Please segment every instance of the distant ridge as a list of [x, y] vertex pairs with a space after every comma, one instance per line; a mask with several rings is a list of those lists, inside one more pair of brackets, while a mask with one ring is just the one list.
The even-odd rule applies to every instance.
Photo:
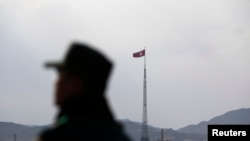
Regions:
[[[206, 135], [202, 134], [196, 134], [182, 133], [172, 129], [171, 128], [167, 129], [165, 127], [164, 132], [164, 139], [170, 139], [176, 141], [182, 141], [186, 139], [192, 139], [196, 141], [203, 141], [205, 138], [206, 140]], [[129, 119], [124, 119], [126, 120], [120, 120], [120, 121], [124, 126], [125, 130], [130, 137], [131, 137], [132, 141], [140, 141], [141, 133], [141, 123], [128, 120]], [[156, 127], [149, 125], [148, 127], [149, 133], [149, 137], [151, 141], [156, 141], [160, 139], [161, 135], [161, 128], [157, 127]]]
[[15, 123], [11, 122], [0, 122], [0, 141], [13, 141], [14, 137], [14, 134], [18, 135], [17, 136], [17, 138], [27, 141], [32, 141], [37, 135], [45, 126], [32, 126], [32, 127], [25, 125]]
[[[164, 131], [164, 135], [165, 139], [169, 139], [170, 138], [175, 141], [182, 141], [186, 139], [197, 141], [201, 141], [206, 140], [207, 126], [209, 124], [250, 124], [250, 108], [241, 108], [243, 109], [234, 110], [227, 112], [226, 113], [219, 116], [215, 117], [208, 121], [203, 121], [196, 125], [191, 125], [181, 128], [177, 131], [170, 128], [166, 129], [165, 127]], [[17, 136], [17, 141], [34, 141], [35, 137], [45, 128], [49, 125], [41, 126], [32, 126], [19, 124], [11, 122], [0, 122], [0, 141], [13, 141], [15, 133]], [[132, 141], [138, 141], [140, 140], [141, 132], [141, 123], [139, 122], [135, 122], [128, 119], [124, 119], [122, 120], [118, 120], [123, 126], [126, 133], [131, 137]], [[149, 136], [151, 141], [155, 141], [160, 138], [161, 130], [161, 128], [149, 125]]]
[[[0, 122], [0, 141], [13, 141], [15, 133], [17, 136], [17, 141], [33, 141], [42, 130], [48, 126], [28, 126], [20, 124], [9, 122]], [[124, 129], [124, 130], [127, 134], [132, 140], [133, 141], [138, 141], [140, 140], [141, 132], [141, 123], [132, 121], [131, 121], [127, 119], [125, 120], [119, 120], [119, 122], [123, 125]], [[181, 133], [172, 129], [164, 129], [165, 136], [165, 140], [170, 138], [175, 140], [176, 141], [182, 141], [185, 139], [194, 139], [197, 141], [203, 141], [201, 140], [207, 137], [203, 135]], [[160, 138], [161, 130], [161, 128], [150, 126], [149, 127], [149, 136], [151, 141], [155, 141]]]
[[227, 112], [226, 113], [219, 116], [215, 117], [208, 121], [203, 121], [196, 125], [189, 125], [185, 127], [178, 129], [179, 132], [188, 133], [206, 134], [207, 132], [207, 125], [210, 124], [250, 124], [250, 108], [240, 108], [242, 109], [234, 110]]

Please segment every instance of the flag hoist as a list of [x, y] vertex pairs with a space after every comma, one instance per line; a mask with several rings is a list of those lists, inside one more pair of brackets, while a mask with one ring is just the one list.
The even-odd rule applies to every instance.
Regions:
[[146, 51], [144, 48], [143, 50], [135, 53], [133, 53], [133, 57], [137, 58], [145, 56], [144, 57], [144, 73], [143, 88], [143, 109], [142, 122], [141, 137], [141, 141], [149, 141], [148, 129], [147, 112], [147, 89], [146, 85], [147, 87], [146, 78]]

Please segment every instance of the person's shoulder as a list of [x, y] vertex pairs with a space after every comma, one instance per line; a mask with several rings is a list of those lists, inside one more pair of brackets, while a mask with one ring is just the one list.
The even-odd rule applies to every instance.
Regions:
[[100, 128], [98, 129], [102, 129], [101, 132], [102, 132], [101, 134], [104, 138], [104, 140], [117, 141], [131, 141], [131, 140], [127, 134], [125, 132], [122, 125], [118, 123], [114, 122], [115, 123], [104, 124], [100, 125]]
[[81, 127], [77, 127], [82, 129], [80, 130], [85, 132], [82, 134], [86, 134], [86, 136], [84, 136], [94, 141], [100, 140], [117, 141], [131, 141], [131, 140], [127, 134], [125, 132], [122, 125], [119, 123], [115, 121], [109, 122], [100, 122], [82, 121], [77, 124]]
[[100, 123], [81, 121], [71, 121], [57, 127], [45, 130], [41, 135], [39, 141], [71, 141], [86, 140], [95, 141], [99, 140], [120, 141], [130, 141], [129, 137], [126, 134], [120, 127], [112, 123], [103, 123], [105, 124]]
[[42, 132], [41, 133], [39, 137], [40, 139], [40, 141], [68, 141], [73, 140], [74, 136], [74, 133], [78, 130], [73, 126], [70, 122], [59, 126], [51, 127], [46, 129]]

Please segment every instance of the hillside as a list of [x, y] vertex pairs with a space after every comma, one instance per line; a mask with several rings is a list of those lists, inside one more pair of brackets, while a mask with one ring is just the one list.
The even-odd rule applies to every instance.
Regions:
[[[224, 114], [215, 117], [208, 121], [203, 121], [196, 125], [191, 125], [181, 128], [177, 131], [172, 129], [164, 129], [164, 138], [167, 139], [171, 138], [172, 140], [173, 141], [182, 141], [186, 139], [192, 139], [192, 141], [201, 141], [207, 138], [206, 136], [207, 130], [207, 125], [210, 124], [250, 124], [250, 108], [244, 108], [240, 109], [227, 112]], [[33, 141], [33, 140], [41, 130], [42, 130], [47, 126], [30, 126], [9, 122], [0, 122], [0, 141], [13, 141], [15, 133], [17, 137], [17, 141]], [[140, 140], [141, 132], [141, 123], [128, 120], [129, 119], [125, 119], [123, 120], [119, 120], [119, 121], [123, 126], [125, 130], [126, 133], [130, 136], [133, 141], [138, 141]], [[155, 141], [160, 138], [161, 130], [161, 128], [149, 125], [149, 136], [151, 141]]]
[[[24, 125], [8, 122], [0, 122], [0, 141], [13, 141], [14, 139], [14, 134], [16, 134], [17, 140], [18, 141], [33, 141], [39, 132], [47, 126], [34, 126], [32, 127]], [[133, 141], [138, 141], [140, 140], [141, 132], [141, 123], [128, 120], [120, 120], [120, 122], [124, 127], [125, 131]], [[200, 141], [205, 138], [207, 138], [203, 135], [181, 133], [177, 131], [170, 129], [164, 129], [164, 134], [165, 139], [170, 138], [175, 140], [176, 141], [181, 141], [188, 138], [196, 139], [196, 141]], [[155, 141], [160, 138], [161, 128], [153, 127], [154, 126], [149, 126], [149, 136], [151, 141]]]
[[187, 133], [191, 133], [206, 134], [207, 132], [207, 125], [210, 124], [250, 124], [250, 108], [241, 108], [243, 109], [234, 110], [227, 112], [226, 113], [213, 118], [211, 120], [207, 121], [203, 121], [196, 125], [189, 125], [185, 127], [178, 129], [179, 132]]
[[[192, 139], [195, 141], [200, 141], [206, 138], [206, 135], [198, 134], [181, 133], [172, 129], [164, 129], [164, 138], [166, 139], [170, 139], [170, 138], [175, 141], [182, 141], [186, 139]], [[123, 123], [125, 130], [130, 137], [135, 141], [139, 141], [141, 136], [141, 123], [137, 122], [135, 122], [128, 120], [121, 120], [121, 123]], [[155, 127], [149, 125], [148, 132], [149, 130], [149, 137], [151, 141], [155, 141], [159, 139], [161, 135], [161, 128]]]
[[21, 139], [23, 141], [32, 141], [36, 135], [46, 126], [28, 126], [14, 123], [10, 122], [0, 122], [0, 141], [13, 141], [14, 137], [14, 134], [16, 134], [16, 138], [19, 139]]

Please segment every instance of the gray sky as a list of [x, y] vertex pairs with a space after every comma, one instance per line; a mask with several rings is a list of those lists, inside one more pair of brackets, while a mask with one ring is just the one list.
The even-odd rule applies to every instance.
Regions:
[[94, 0], [88, 1], [72, 0], [68, 1], [64, 0], [0, 0], [0, 7], [0, 121], [9, 121], [26, 124], [44, 125], [52, 122], [57, 110], [53, 105], [53, 85], [57, 75], [54, 71], [44, 69], [43, 65], [46, 60], [61, 59], [69, 44], [73, 39], [91, 44], [103, 52], [116, 64], [107, 90], [107, 94], [115, 116], [120, 119], [129, 119], [135, 121], [142, 121], [143, 58], [133, 58], [132, 53], [139, 51], [146, 47], [148, 87], [148, 120], [149, 124], [160, 127], [177, 129], [190, 124], [195, 124], [234, 109], [250, 107], [250, 73], [250, 65], [249, 61], [250, 45], [250, 1], [246, 0], [191, 0], [187, 1], [183, 0], [128, 0], [120, 1], [114, 0], [100, 1]]

